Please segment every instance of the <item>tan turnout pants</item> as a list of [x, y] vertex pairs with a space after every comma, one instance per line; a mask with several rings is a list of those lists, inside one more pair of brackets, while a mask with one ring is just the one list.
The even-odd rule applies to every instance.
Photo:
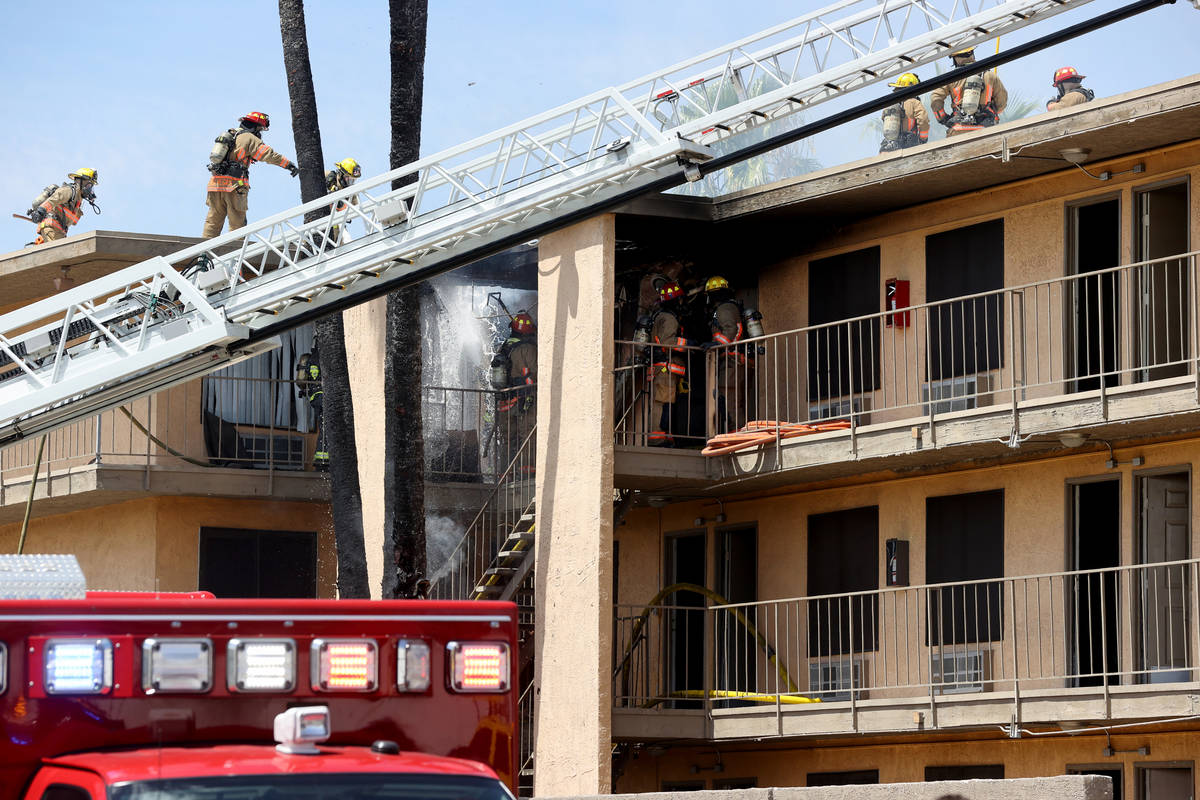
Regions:
[[248, 198], [248, 190], [237, 190], [230, 192], [221, 192], [211, 191], [207, 192], [206, 204], [209, 210], [205, 220], [202, 234], [203, 238], [211, 238], [220, 234], [226, 218], [228, 218], [230, 231], [246, 226], [247, 220]]
[[54, 241], [66, 238], [66, 234], [51, 225], [45, 224], [39, 227], [37, 231], [43, 242], [47, 242]]

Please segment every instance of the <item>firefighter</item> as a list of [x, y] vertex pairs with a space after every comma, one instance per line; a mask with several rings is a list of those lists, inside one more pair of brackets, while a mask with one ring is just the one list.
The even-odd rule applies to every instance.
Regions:
[[[928, 139], [929, 125], [929, 118], [924, 106], [918, 97], [912, 97], [889, 107], [883, 111], [882, 136], [879, 152], [889, 152], [926, 143]], [[913, 73], [905, 73], [888, 85], [896, 91], [919, 84], [919, 78]]]
[[34, 207], [27, 212], [27, 216], [37, 225], [37, 236], [33, 244], [40, 244], [65, 238], [69, 227], [78, 223], [82, 216], [81, 204], [86, 199], [98, 215], [99, 210], [95, 203], [96, 197], [94, 189], [98, 182], [98, 172], [92, 168], [84, 167], [68, 174], [69, 183], [56, 188], [51, 187], [34, 201]]
[[[754, 354], [763, 350], [748, 344], [734, 347], [722, 347], [716, 365], [717, 428], [719, 433], [737, 430], [745, 424], [748, 410], [756, 406], [755, 385], [750, 373], [754, 365]], [[710, 316], [711, 340], [702, 346], [707, 349], [765, 335], [761, 313], [753, 309], [747, 309], [735, 298], [727, 280], [721, 276], [712, 276], [706, 281], [705, 290]]]
[[269, 129], [269, 116], [261, 112], [252, 112], [239, 119], [240, 128], [228, 130], [219, 137], [210, 155], [210, 170], [213, 174], [208, 184], [206, 203], [209, 209], [204, 223], [202, 236], [207, 239], [220, 234], [227, 217], [231, 231], [245, 226], [247, 219], [250, 165], [255, 162], [262, 162], [279, 166], [290, 171], [293, 178], [299, 174], [298, 166], [263, 143], [261, 133]]
[[[948, 129], [947, 137], [974, 131], [997, 124], [1007, 104], [1007, 91], [993, 70], [986, 71], [963, 78], [949, 85], [937, 88], [930, 94], [930, 102], [935, 118]], [[956, 68], [975, 63], [974, 50], [971, 48], [955, 52], [950, 56]], [[944, 107], [947, 97], [951, 100], [951, 111], [947, 112]]]
[[[327, 193], [332, 193], [343, 190], [354, 184], [357, 178], [361, 176], [361, 168], [356, 160], [348, 158], [335, 163], [334, 168], [325, 174]], [[331, 230], [331, 239], [335, 242], [339, 241], [340, 225], [334, 225]], [[338, 202], [336, 209], [331, 208], [331, 211], [342, 211], [346, 207], [344, 202]], [[349, 204], [358, 205], [357, 195], [349, 197]], [[344, 224], [348, 226], [351, 220], [347, 219]]]
[[298, 360], [295, 379], [298, 394], [307, 400], [315, 415], [316, 447], [313, 459], [313, 468], [320, 471], [327, 470], [330, 459], [325, 440], [325, 427], [323, 423], [323, 393], [318, 355], [314, 347], [314, 352], [301, 354]]
[[508, 465], [532, 429], [536, 419], [537, 348], [535, 323], [527, 311], [521, 310], [510, 318], [510, 335], [498, 350], [492, 361], [492, 386], [501, 393], [497, 401], [498, 423], [502, 428], [509, 449], [504, 463]]
[[1049, 112], [1078, 105], [1094, 100], [1094, 91], [1082, 87], [1082, 81], [1087, 77], [1080, 74], [1074, 67], [1061, 67], [1055, 72], [1052, 84], [1058, 91], [1058, 95], [1047, 102], [1046, 107]]
[[682, 287], [675, 280], [665, 280], [658, 288], [659, 302], [652, 316], [640, 323], [648, 329], [648, 346], [642, 356], [649, 366], [648, 380], [651, 384], [650, 423], [647, 427], [656, 426], [648, 434], [649, 446], [670, 447], [674, 445], [670, 415], [671, 407], [677, 398], [681, 387], [686, 390], [686, 364], [684, 358], [686, 342], [681, 321], [683, 292]]

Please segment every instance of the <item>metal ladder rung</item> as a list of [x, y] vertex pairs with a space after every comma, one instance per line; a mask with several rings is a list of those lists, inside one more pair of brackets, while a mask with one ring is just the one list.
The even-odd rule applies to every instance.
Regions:
[[518, 569], [515, 567], [496, 566], [498, 567], [491, 567], [484, 571], [485, 576], [505, 576], [515, 574]]

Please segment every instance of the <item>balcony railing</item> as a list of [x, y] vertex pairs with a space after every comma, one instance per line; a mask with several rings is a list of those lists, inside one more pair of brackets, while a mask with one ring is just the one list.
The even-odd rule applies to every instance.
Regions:
[[1200, 559], [1173, 562], [918, 586], [727, 605], [692, 606], [618, 607], [615, 613], [613, 700], [617, 707], [718, 709], [732, 705], [800, 710], [815, 700], [852, 706], [863, 700], [921, 700], [935, 706], [953, 696], [978, 693], [992, 700], [999, 695], [1019, 704], [1025, 694], [1103, 693], [1106, 701], [1113, 687], [1200, 681], [1197, 581], [1200, 577]]
[[514, 456], [535, 418], [536, 385], [500, 390], [425, 386], [423, 407], [427, 474], [431, 480], [442, 482], [469, 482], [494, 483]]
[[707, 439], [707, 405], [702, 391], [690, 391], [698, 373], [705, 369], [705, 353], [700, 347], [641, 344], [631, 341], [617, 341], [619, 366], [615, 373], [615, 417], [616, 443], [620, 445], [665, 446], [699, 446]]
[[[41, 464], [47, 475], [84, 466], [101, 465], [126, 467], [201, 468], [226, 467], [262, 470], [302, 471], [311, 468], [316, 443], [315, 420], [306, 400], [298, 395], [293, 381], [211, 376], [199, 382], [174, 387], [48, 433]], [[36, 457], [38, 438], [34, 437], [0, 450], [0, 483], [27, 482]]]
[[[861, 426], [917, 420], [932, 422], [951, 413], [998, 406], [1015, 416], [1031, 402], [1094, 391], [1104, 404], [1119, 389], [1156, 380], [1198, 375], [1200, 335], [1197, 311], [1197, 251], [1185, 254], [1037, 282], [782, 332], [709, 349], [702, 357], [689, 348], [685, 381], [708, 388], [703, 397], [676, 401], [672, 410], [676, 429], [697, 440], [736, 429], [758, 419], [801, 423], [846, 420], [853, 438]], [[635, 343], [618, 342], [618, 355], [626, 357], [617, 371], [617, 444], [642, 444], [656, 423], [647, 405], [645, 371], [632, 357], [638, 351]], [[652, 361], [665, 360], [652, 348]]]

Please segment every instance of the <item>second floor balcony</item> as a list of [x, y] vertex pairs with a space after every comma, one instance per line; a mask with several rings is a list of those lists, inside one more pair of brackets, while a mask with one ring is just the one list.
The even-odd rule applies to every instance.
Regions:
[[[1151, 435], [1163, 426], [1154, 419], [1172, 415], [1171, 430], [1195, 428], [1200, 408], [1197, 252], [1041, 281], [782, 332], [707, 349], [619, 342], [616, 429], [618, 473], [626, 484], [653, 490], [656, 471], [693, 487], [735, 480], [743, 489], [800, 472], [813, 481], [871, 469], [919, 468], [967, 458], [1004, 457], [1025, 446], [1103, 446], [1125, 437]], [[676, 364], [684, 383], [656, 399], [648, 376], [657, 364]], [[654, 431], [667, 427], [675, 445], [668, 458], [648, 453]], [[721, 455], [702, 460], [694, 453], [706, 442]], [[749, 435], [728, 435], [750, 427]]]

